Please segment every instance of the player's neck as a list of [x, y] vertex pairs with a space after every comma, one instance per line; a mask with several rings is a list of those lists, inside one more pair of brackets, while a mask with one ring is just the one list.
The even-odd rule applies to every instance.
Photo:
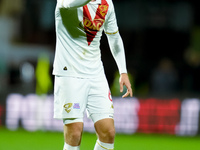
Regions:
[[91, 0], [93, 2], [97, 0]]

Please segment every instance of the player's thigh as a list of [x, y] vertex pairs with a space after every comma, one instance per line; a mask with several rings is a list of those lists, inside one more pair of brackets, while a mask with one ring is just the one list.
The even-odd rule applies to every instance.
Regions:
[[60, 119], [71, 118], [83, 118], [83, 114], [85, 110], [86, 106], [87, 98], [87, 89], [88, 91], [87, 81], [83, 79], [70, 77], [62, 77], [56, 76], [55, 79], [54, 98], [54, 118]]
[[109, 130], [110, 130], [114, 131], [115, 129], [114, 124], [114, 120], [109, 118], [104, 118], [106, 119], [102, 119], [98, 121], [94, 124], [95, 128], [95, 129], [97, 132], [98, 133], [103, 132], [101, 133], [109, 132]]
[[91, 82], [91, 87], [90, 89], [88, 98], [87, 109], [89, 116], [93, 121], [95, 123], [100, 120], [102, 119], [109, 118], [113, 118], [114, 111], [112, 99], [110, 91], [106, 78], [95, 78], [97, 79], [93, 79], [89, 82]]

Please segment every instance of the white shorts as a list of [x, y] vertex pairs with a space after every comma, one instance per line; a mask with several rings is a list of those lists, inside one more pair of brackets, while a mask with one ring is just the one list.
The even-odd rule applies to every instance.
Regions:
[[59, 76], [55, 76], [54, 98], [54, 118], [61, 119], [63, 119], [65, 124], [76, 122], [83, 122], [83, 118], [85, 113], [85, 110], [87, 110], [88, 116], [95, 122], [101, 119], [108, 118], [113, 118], [114, 111], [112, 99], [109, 87], [107, 81], [105, 77], [95, 78], [90, 79], [84, 78], [67, 77]]

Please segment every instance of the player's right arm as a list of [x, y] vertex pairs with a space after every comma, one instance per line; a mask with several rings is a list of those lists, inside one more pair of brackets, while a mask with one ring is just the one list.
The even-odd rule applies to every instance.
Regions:
[[91, 1], [92, 0], [57, 0], [58, 5], [59, 7], [70, 8], [76, 8], [81, 7], [85, 5]]

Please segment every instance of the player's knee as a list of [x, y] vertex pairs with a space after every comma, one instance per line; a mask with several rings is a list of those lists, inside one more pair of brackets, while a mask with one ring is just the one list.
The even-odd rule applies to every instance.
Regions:
[[108, 129], [107, 136], [107, 138], [108, 136], [110, 140], [114, 140], [115, 136], [115, 129], [114, 128], [109, 130]]
[[71, 145], [75, 145], [75, 146], [80, 144], [82, 133], [82, 125], [83, 127], [82, 123], [77, 123], [75, 124], [68, 124], [64, 126], [64, 134], [65, 142]]
[[108, 143], [106, 142], [110, 143], [114, 142], [115, 134], [115, 129], [113, 128], [111, 129], [109, 129], [104, 132], [103, 132], [99, 134], [99, 137], [103, 143], [104, 142]]
[[75, 131], [73, 132], [69, 135], [67, 135], [71, 138], [70, 139], [79, 141], [81, 138], [81, 132]]
[[80, 143], [82, 132], [78, 131], [72, 131], [74, 132], [66, 133], [64, 134], [65, 138], [65, 142], [68, 143], [72, 143], [76, 144]]

